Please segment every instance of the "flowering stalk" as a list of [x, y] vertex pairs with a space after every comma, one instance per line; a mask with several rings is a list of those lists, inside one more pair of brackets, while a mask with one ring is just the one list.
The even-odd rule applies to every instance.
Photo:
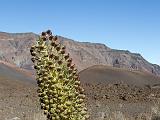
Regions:
[[84, 100], [85, 96], [84, 93], [84, 89], [80, 86], [80, 82], [79, 77], [77, 73], [77, 69], [75, 68], [75, 64], [72, 64], [72, 60], [69, 56], [69, 54], [66, 54], [65, 50], [65, 46], [61, 45], [58, 41], [58, 40], [57, 36], [53, 36], [51, 31], [49, 30], [47, 31], [42, 33], [39, 38], [36, 42], [36, 45], [32, 46], [30, 50], [32, 57], [31, 59], [34, 64], [34, 68], [36, 71], [36, 78], [38, 86], [39, 87], [37, 91], [40, 99], [41, 108], [44, 110], [44, 114], [46, 114], [48, 119], [49, 120], [85, 120], [89, 118], [87, 114], [87, 109], [85, 106]]

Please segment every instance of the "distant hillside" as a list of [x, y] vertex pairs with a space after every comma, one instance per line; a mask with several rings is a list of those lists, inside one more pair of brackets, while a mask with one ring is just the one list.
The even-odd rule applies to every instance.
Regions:
[[111, 84], [125, 84], [136, 87], [149, 87], [151, 88], [157, 85], [160, 87], [160, 77], [157, 77], [151, 74], [145, 73], [146, 72], [133, 71], [125, 70], [125, 69], [109, 67], [109, 66], [108, 66], [97, 65], [93, 66], [81, 71], [80, 74], [81, 81], [86, 83], [93, 84], [104, 84], [102, 85]]
[[[79, 72], [80, 71], [94, 65], [105, 65], [132, 70], [136, 70], [148, 72], [153, 74], [156, 75], [160, 76], [160, 66], [153, 64], [150, 63], [144, 59], [141, 55], [136, 53], [132, 53], [128, 51], [120, 50], [115, 50], [108, 47], [103, 44], [97, 43], [79, 42], [59, 36], [59, 40], [60, 40], [62, 44], [66, 45], [68, 51], [71, 55], [78, 68]], [[17, 66], [28, 70], [32, 70], [32, 63], [30, 60], [30, 55], [29, 50], [31, 46], [36, 40], [38, 37], [36, 34], [32, 33], [7, 33], [1, 32], [0, 35], [0, 50], [1, 48], [0, 55], [0, 60], [13, 64], [17, 65]]]

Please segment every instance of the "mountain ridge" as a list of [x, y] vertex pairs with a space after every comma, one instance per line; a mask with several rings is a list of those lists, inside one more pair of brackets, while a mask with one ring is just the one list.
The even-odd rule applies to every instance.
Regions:
[[[78, 70], [80, 71], [88, 67], [90, 67], [94, 65], [107, 65], [115, 67], [128, 69], [131, 70], [136, 70], [143, 71], [154, 74], [155, 75], [160, 76], [160, 66], [155, 64], [150, 63], [146, 60], [138, 53], [131, 53], [130, 51], [126, 50], [119, 50], [113, 49], [105, 45], [106, 44], [99, 43], [81, 42], [60, 36], [58, 36], [58, 38], [62, 44], [66, 46], [66, 49], [70, 54], [73, 59], [73, 61], [77, 66]], [[31, 71], [33, 70], [33, 65], [30, 59], [31, 57], [29, 51], [30, 48], [35, 42], [38, 37], [38, 35], [31, 32], [27, 33], [14, 33], [0, 32], [0, 49], [1, 47], [0, 56], [0, 60], [16, 65], [21, 68]]]

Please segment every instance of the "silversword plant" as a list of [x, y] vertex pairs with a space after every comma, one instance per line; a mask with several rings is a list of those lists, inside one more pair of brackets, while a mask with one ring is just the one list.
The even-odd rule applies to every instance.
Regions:
[[34, 64], [34, 68], [36, 71], [36, 78], [38, 86], [38, 90], [37, 90], [40, 101], [41, 108], [44, 110], [44, 114], [46, 114], [48, 120], [85, 120], [89, 118], [87, 114], [87, 109], [84, 100], [85, 99], [84, 90], [80, 85], [80, 81], [75, 64], [72, 63], [72, 60], [65, 50], [65, 46], [61, 45], [59, 41], [57, 36], [52, 35], [52, 33], [49, 29], [48, 31], [44, 32], [40, 35], [38, 40], [37, 40], [35, 45], [32, 46], [30, 50], [32, 57], [31, 59]]

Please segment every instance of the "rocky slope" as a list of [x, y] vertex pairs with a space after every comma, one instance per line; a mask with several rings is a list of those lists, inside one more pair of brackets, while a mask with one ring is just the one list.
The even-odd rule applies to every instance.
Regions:
[[85, 88], [85, 92], [87, 97], [87, 101], [86, 102], [88, 106], [89, 112], [91, 115], [91, 120], [159, 120], [160, 118], [158, 114], [156, 114], [160, 112], [156, 112], [153, 110], [159, 111], [160, 109], [160, 104], [158, 104], [160, 101], [160, 78], [153, 75], [142, 72], [136, 71], [131, 71], [119, 68], [108, 67], [108, 66], [97, 65], [88, 68], [80, 72], [80, 77], [83, 88]]
[[[132, 53], [128, 51], [120, 50], [115, 50], [108, 47], [103, 44], [96, 43], [80, 42], [79, 42], [59, 36], [59, 40], [60, 40], [62, 44], [66, 45], [68, 51], [71, 55], [73, 58], [74, 62], [77, 66], [79, 70], [80, 71], [88, 67], [95, 65], [107, 65], [115, 67], [128, 69], [131, 70], [136, 70], [148, 72], [153, 74], [156, 75], [160, 76], [160, 66], [153, 64], [150, 63], [143, 58], [140, 54]], [[16, 34], [11, 33], [7, 33], [1, 32], [0, 35], [0, 60], [14, 64], [21, 68], [23, 68], [28, 70], [32, 70], [32, 63], [30, 60], [30, 56], [31, 58], [29, 51], [31, 45], [35, 42], [38, 37], [36, 34], [32, 33], [14, 33]]]
[[[37, 120], [32, 118], [34, 117], [38, 117], [41, 113], [40, 108], [38, 102], [38, 97], [36, 91], [37, 87], [36, 86], [36, 81], [29, 75], [15, 66], [11, 66], [7, 64], [1, 62], [0, 65], [0, 107], [0, 120]], [[36, 119], [41, 120], [43, 119], [38, 119], [38, 118]], [[44, 118], [42, 115], [41, 116]]]
[[[114, 68], [106, 66], [94, 66], [80, 72], [81, 85], [85, 89], [86, 99], [85, 101], [87, 105], [88, 111], [90, 115], [90, 120], [151, 120], [160, 120], [158, 119], [154, 119], [158, 114], [155, 114], [155, 111], [159, 111], [160, 105], [156, 104], [158, 99], [160, 99], [160, 78], [156, 77], [152, 75], [140, 72], [134, 72], [126, 70], [119, 68]], [[14, 66], [7, 65], [9, 64], [0, 63], [0, 120], [46, 120], [45, 117], [40, 109], [40, 106], [38, 100], [37, 91], [36, 93], [37, 87], [36, 82], [30, 75], [26, 74]], [[151, 116], [153, 119], [149, 119]]]

